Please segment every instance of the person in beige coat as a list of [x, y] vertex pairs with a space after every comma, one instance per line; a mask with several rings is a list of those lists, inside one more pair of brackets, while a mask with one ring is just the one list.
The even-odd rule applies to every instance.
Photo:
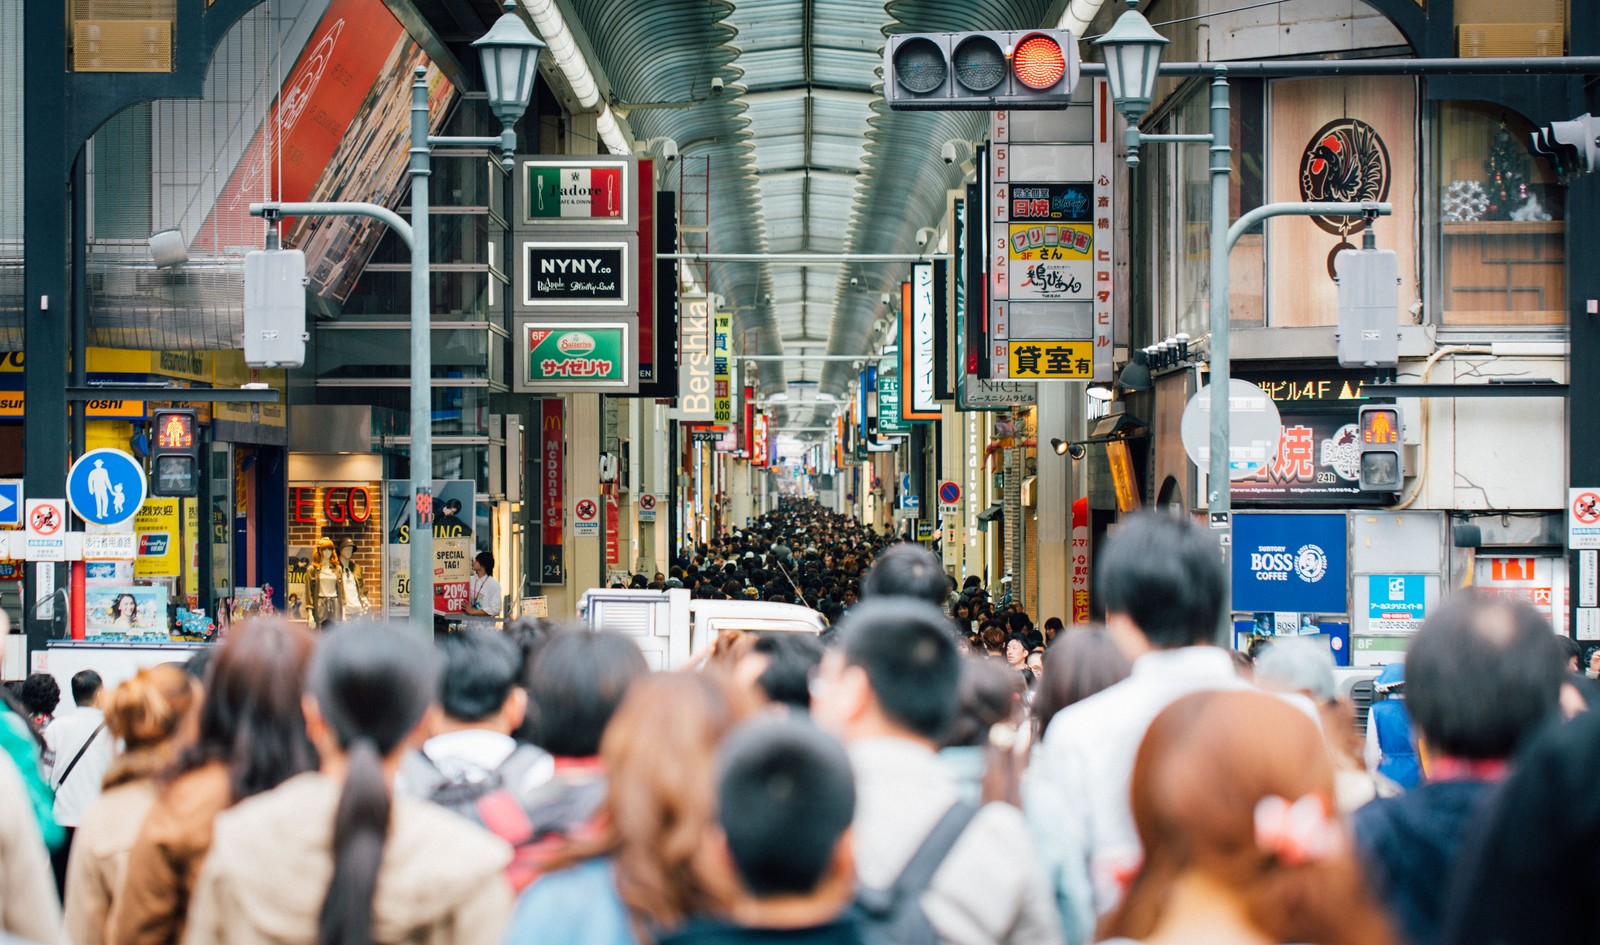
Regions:
[[14, 763], [0, 752], [0, 933], [8, 933], [33, 942], [46, 943], [63, 941], [61, 916], [48, 855], [32, 811], [26, 787]]
[[186, 672], [171, 663], [143, 669], [115, 689], [104, 711], [107, 732], [123, 746], [105, 773], [102, 794], [79, 821], [68, 863], [65, 896], [65, 915], [68, 934], [75, 945], [100, 945], [112, 939], [110, 919], [116, 894], [121, 889], [131, 849], [157, 796], [156, 776], [174, 762], [178, 751], [193, 738], [194, 713], [199, 701], [199, 685]]
[[307, 729], [322, 758], [321, 770], [299, 775], [275, 789], [241, 802], [217, 817], [211, 848], [192, 898], [185, 941], [190, 945], [369, 945], [378, 942], [412, 945], [497, 945], [510, 915], [512, 895], [504, 874], [512, 853], [505, 842], [456, 814], [421, 800], [393, 796], [392, 787], [401, 759], [416, 736], [436, 688], [437, 662], [431, 646], [400, 630], [371, 624], [348, 626], [322, 639], [311, 667], [304, 704]]

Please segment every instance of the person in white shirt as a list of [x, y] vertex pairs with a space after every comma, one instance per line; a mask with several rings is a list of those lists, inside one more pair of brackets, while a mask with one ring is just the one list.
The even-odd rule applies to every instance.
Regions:
[[[878, 596], [854, 606], [838, 627], [839, 646], [825, 654], [812, 692], [812, 718], [845, 742], [857, 789], [853, 842], [858, 882], [872, 890], [889, 890], [926, 839], [960, 801], [960, 785], [936, 754], [937, 740], [955, 719], [960, 661], [952, 623], [933, 605], [910, 597]], [[960, 811], [970, 818], [933, 873], [918, 901], [928, 922], [945, 945], [1059, 945], [1062, 933], [1026, 825], [1018, 809], [1000, 802]]]
[[56, 868], [58, 889], [64, 884], [66, 867], [73, 832], [86, 812], [100, 796], [102, 779], [113, 759], [115, 738], [105, 728], [104, 714], [97, 704], [103, 689], [103, 678], [94, 670], [83, 670], [73, 676], [70, 683], [76, 709], [57, 718], [44, 732], [45, 741], [54, 758], [49, 773], [49, 783], [55, 794], [53, 811], [55, 819], [67, 832], [67, 842], [51, 855]]
[[1069, 944], [1088, 942], [1097, 916], [1110, 910], [1122, 897], [1123, 886], [1140, 864], [1141, 850], [1129, 806], [1129, 786], [1135, 756], [1147, 728], [1164, 707], [1195, 691], [1249, 688], [1236, 673], [1229, 652], [1211, 645], [1224, 614], [1226, 582], [1216, 541], [1183, 518], [1144, 513], [1129, 517], [1108, 539], [1096, 562], [1095, 592], [1105, 609], [1106, 625], [1116, 645], [1133, 664], [1130, 677], [1056, 714], [1035, 756], [1024, 803], [1051, 880]]
[[[477, 553], [472, 562], [473, 577], [469, 583], [469, 595], [463, 612], [470, 616], [488, 618], [499, 617], [502, 611], [503, 593], [501, 585], [492, 574], [496, 561], [489, 551]], [[493, 626], [489, 621], [478, 621], [478, 625]]]

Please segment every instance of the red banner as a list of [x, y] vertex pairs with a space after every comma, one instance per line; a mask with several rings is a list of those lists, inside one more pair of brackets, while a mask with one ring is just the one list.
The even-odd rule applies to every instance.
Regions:
[[561, 583], [563, 579], [563, 549], [565, 514], [564, 501], [564, 401], [558, 398], [550, 398], [542, 400], [541, 423], [541, 482], [539, 491], [541, 502], [541, 543], [542, 547], [541, 580], [545, 583]]
[[620, 541], [619, 526], [620, 510], [618, 497], [615, 491], [608, 491], [605, 496], [606, 513], [605, 530], [606, 560], [609, 565], [616, 565], [620, 563]]

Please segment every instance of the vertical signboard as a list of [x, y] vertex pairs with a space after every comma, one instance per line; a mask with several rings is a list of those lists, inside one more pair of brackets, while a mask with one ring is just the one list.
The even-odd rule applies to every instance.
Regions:
[[621, 562], [620, 543], [620, 505], [616, 491], [608, 491], [604, 496], [606, 515], [604, 530], [604, 536], [606, 551], [606, 560], [609, 565], [617, 565]]
[[539, 581], [546, 584], [559, 584], [564, 582], [564, 452], [565, 448], [564, 401], [556, 397], [542, 401], [541, 420], [540, 474], [541, 552], [539, 566]]
[[711, 421], [715, 418], [712, 322], [710, 300], [704, 296], [683, 298], [679, 324], [680, 334], [679, 387], [677, 409], [678, 420], [686, 422]]
[[904, 382], [902, 413], [906, 419], [938, 419], [939, 411], [934, 382], [934, 296], [934, 267], [932, 263], [913, 264], [910, 285], [911, 307], [905, 318], [905, 330], [902, 340], [902, 375]]
[[993, 161], [989, 163], [988, 320], [985, 348], [989, 356], [989, 378], [1017, 380], [1110, 380], [1113, 259], [1111, 175], [1110, 101], [1098, 80], [1090, 100], [1075, 102], [1060, 121], [1014, 125], [1009, 111], [992, 113]]
[[731, 312], [719, 309], [714, 315], [714, 354], [713, 358], [715, 403], [713, 420], [717, 426], [724, 427], [732, 423], [731, 371], [730, 362]]

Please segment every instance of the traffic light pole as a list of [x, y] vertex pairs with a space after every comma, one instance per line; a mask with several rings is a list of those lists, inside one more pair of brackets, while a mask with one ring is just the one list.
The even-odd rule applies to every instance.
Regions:
[[433, 145], [500, 148], [507, 161], [516, 148], [513, 131], [494, 137], [442, 137], [429, 135], [428, 90], [425, 67], [416, 67], [412, 87], [410, 161], [408, 171], [411, 187], [411, 223], [382, 205], [360, 202], [255, 203], [249, 206], [250, 215], [274, 220], [282, 216], [364, 216], [387, 224], [411, 250], [410, 375], [410, 500], [412, 504], [412, 525], [409, 532], [409, 625], [413, 632], [430, 642], [433, 634], [432, 580], [434, 555], [431, 522], [432, 448], [430, 265], [428, 179], [431, 174], [431, 154]]
[[1131, 123], [1124, 134], [1129, 166], [1138, 164], [1138, 149], [1143, 142], [1208, 145], [1210, 154], [1211, 197], [1210, 218], [1210, 383], [1213, 393], [1210, 415], [1207, 512], [1221, 549], [1225, 583], [1224, 619], [1217, 632], [1218, 645], [1232, 648], [1231, 610], [1232, 540], [1230, 450], [1231, 428], [1228, 393], [1231, 384], [1229, 255], [1242, 234], [1267, 218], [1286, 215], [1326, 216], [1391, 215], [1392, 204], [1365, 202], [1283, 202], [1266, 204], [1247, 212], [1230, 226], [1228, 221], [1229, 191], [1231, 175], [1230, 109], [1226, 67], [1213, 67], [1209, 134], [1148, 135]]

